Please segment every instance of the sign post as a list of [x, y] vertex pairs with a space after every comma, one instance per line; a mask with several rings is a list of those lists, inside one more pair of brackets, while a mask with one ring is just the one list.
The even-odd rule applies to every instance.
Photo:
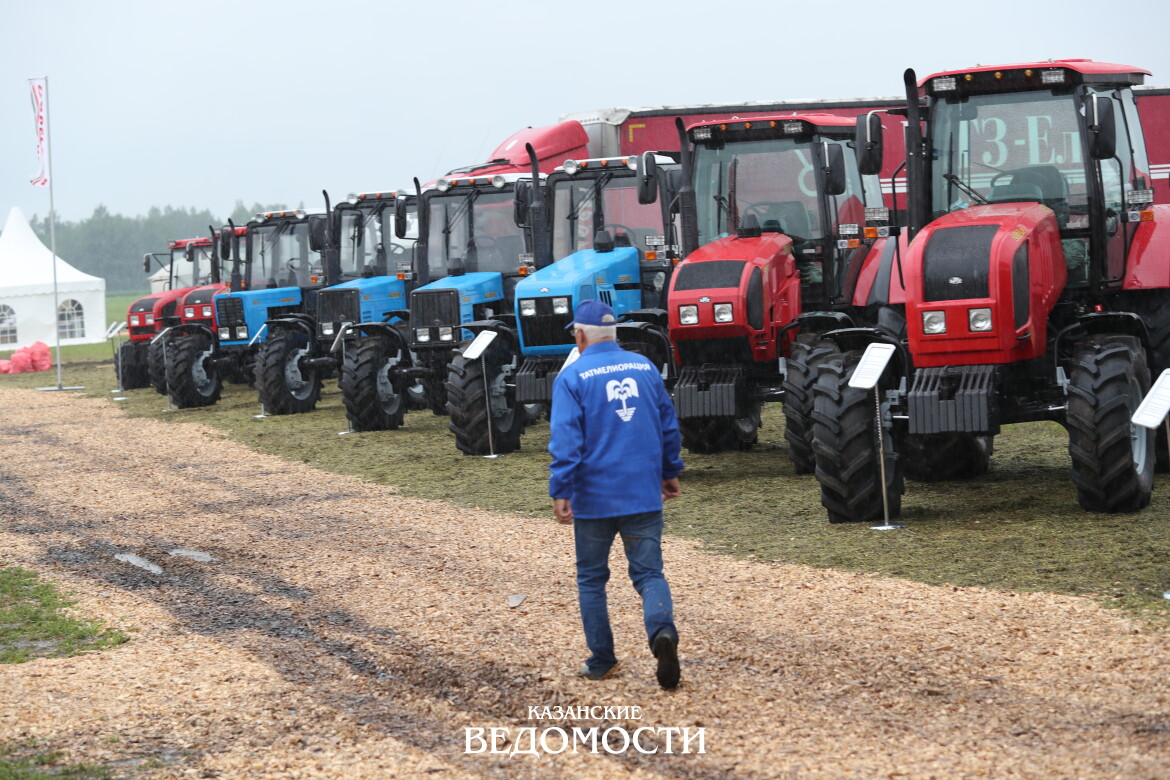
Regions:
[[884, 524], [871, 526], [871, 530], [893, 530], [905, 528], [904, 524], [891, 523], [889, 515], [889, 503], [886, 476], [883, 427], [881, 416], [880, 393], [877, 384], [896, 348], [891, 344], [876, 342], [869, 345], [848, 381], [848, 386], [856, 389], [873, 390], [875, 405], [875, 420], [878, 436], [878, 459], [882, 493]]

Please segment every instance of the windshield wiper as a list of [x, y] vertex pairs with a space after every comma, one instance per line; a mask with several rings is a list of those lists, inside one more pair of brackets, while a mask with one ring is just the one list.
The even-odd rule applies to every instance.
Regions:
[[986, 205], [990, 203], [988, 199], [972, 187], [955, 175], [950, 173], [943, 174], [943, 179], [956, 186], [975, 200], [976, 200], [978, 205]]
[[596, 179], [593, 185], [590, 189], [581, 199], [566, 218], [575, 224], [578, 220], [581, 209], [587, 204], [596, 200], [598, 203], [598, 208], [594, 217], [594, 226], [597, 227], [604, 224], [603, 214], [602, 221], [598, 222], [598, 215], [602, 213], [601, 207], [602, 201], [599, 197], [600, 190], [613, 178], [613, 173], [608, 171]]

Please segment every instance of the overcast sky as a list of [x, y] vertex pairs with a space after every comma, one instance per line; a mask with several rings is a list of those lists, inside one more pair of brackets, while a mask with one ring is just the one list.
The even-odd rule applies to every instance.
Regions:
[[563, 114], [599, 108], [896, 95], [907, 66], [925, 74], [943, 69], [1064, 57], [1084, 57], [1139, 66], [1154, 72], [1148, 84], [1170, 86], [1170, 5], [1161, 0], [1135, 7], [1095, 0], [1052, 0], [1038, 3], [848, 2], [610, 2], [430, 0], [426, 2], [220, 2], [0, 0], [0, 215], [18, 204], [29, 217], [49, 212], [49, 192], [27, 183], [36, 169], [34, 128], [27, 78], [49, 76], [55, 207], [63, 220], [85, 219], [100, 205], [130, 217], [156, 206], [196, 207], [226, 218], [236, 201], [320, 205], [322, 188], [336, 200], [349, 192], [407, 187], [413, 176], [426, 180], [457, 166], [483, 161], [501, 140], [523, 126], [552, 124]]

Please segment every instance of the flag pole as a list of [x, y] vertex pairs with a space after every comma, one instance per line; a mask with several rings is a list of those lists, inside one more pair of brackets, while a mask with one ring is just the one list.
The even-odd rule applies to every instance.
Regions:
[[52, 167], [51, 125], [49, 113], [49, 78], [44, 76], [45, 147], [50, 204], [50, 249], [52, 258], [53, 274], [54, 310], [57, 380], [56, 387], [37, 388], [41, 390], [85, 389], [81, 386], [67, 388], [63, 386], [61, 351], [61, 317], [59, 297], [57, 268], [58, 262], [55, 244], [55, 217], [54, 186], [55, 174]]
[[46, 75], [45, 83], [46, 144], [49, 173], [50, 219], [50, 247], [53, 260], [53, 277], [56, 344], [57, 390], [63, 389], [60, 337], [61, 329], [57, 272], [57, 258], [55, 246], [55, 210], [54, 195], [55, 173], [52, 166], [51, 128], [49, 98], [49, 79]]

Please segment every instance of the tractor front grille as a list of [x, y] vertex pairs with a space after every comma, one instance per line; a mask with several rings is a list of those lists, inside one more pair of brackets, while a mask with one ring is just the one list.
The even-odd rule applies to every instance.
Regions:
[[348, 322], [355, 323], [360, 321], [360, 292], [356, 287], [336, 290], [323, 290], [318, 294], [317, 303], [317, 320], [321, 323], [335, 323]]
[[517, 316], [521, 328], [523, 343], [529, 347], [563, 345], [571, 345], [575, 343], [572, 332], [565, 328], [573, 319], [572, 313], [555, 314], [551, 297], [535, 298], [536, 316]]
[[[455, 327], [461, 323], [458, 290], [417, 290], [411, 293], [410, 305], [412, 333], [412, 343], [419, 344], [416, 331], [426, 328], [430, 334], [430, 340], [427, 346], [439, 346], [439, 327]], [[449, 342], [442, 346], [451, 346]]]
[[217, 310], [217, 318], [219, 325], [233, 328], [245, 325], [243, 298], [220, 296], [215, 299]]

